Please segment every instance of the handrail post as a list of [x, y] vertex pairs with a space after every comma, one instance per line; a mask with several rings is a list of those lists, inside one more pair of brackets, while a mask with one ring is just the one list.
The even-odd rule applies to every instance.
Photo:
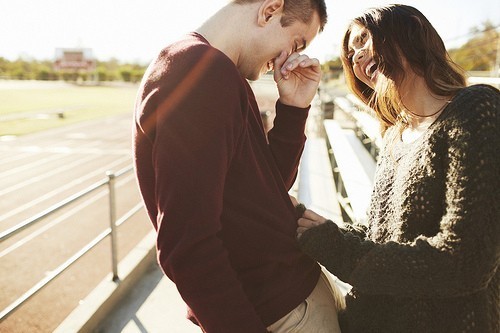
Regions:
[[116, 208], [115, 185], [115, 180], [116, 178], [114, 173], [109, 170], [106, 174], [108, 178], [109, 196], [110, 225], [111, 231], [110, 235], [111, 245], [111, 250], [112, 270], [113, 276], [112, 278], [115, 282], [119, 280], [118, 273], [117, 245], [116, 222]]

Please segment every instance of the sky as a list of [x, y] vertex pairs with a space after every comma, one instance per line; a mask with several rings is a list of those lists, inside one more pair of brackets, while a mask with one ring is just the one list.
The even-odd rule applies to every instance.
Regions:
[[[205, 20], [228, 2], [227, 0], [72, 0], [0, 0], [3, 15], [0, 19], [0, 56], [12, 60], [22, 57], [26, 59], [54, 60], [56, 48], [91, 48], [94, 56], [103, 61], [115, 58], [123, 62], [135, 62], [147, 64], [161, 48], [202, 24]], [[463, 44], [471, 34], [471, 28], [480, 26], [489, 19], [495, 26], [500, 26], [500, 0], [416, 0], [402, 2], [420, 10], [430, 21], [438, 31], [448, 47], [457, 47]], [[323, 62], [337, 56], [342, 35], [349, 20], [368, 8], [393, 3], [395, 1], [367, 0], [326, 0], [328, 9], [329, 21], [325, 29], [312, 43], [305, 53]]]

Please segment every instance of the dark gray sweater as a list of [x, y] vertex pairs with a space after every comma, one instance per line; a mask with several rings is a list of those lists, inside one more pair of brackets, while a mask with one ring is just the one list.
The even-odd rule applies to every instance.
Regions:
[[500, 261], [500, 186], [499, 91], [484, 84], [462, 89], [439, 117], [419, 139], [411, 144], [404, 144], [400, 139], [400, 130], [395, 126], [387, 131], [384, 138], [386, 146], [378, 164], [367, 229], [341, 229], [331, 221], [306, 231], [299, 240], [302, 249], [339, 278], [354, 287], [347, 297], [347, 310], [340, 316], [342, 333], [361, 332], [399, 332], [439, 333], [448, 332], [500, 332], [500, 273], [498, 269]]

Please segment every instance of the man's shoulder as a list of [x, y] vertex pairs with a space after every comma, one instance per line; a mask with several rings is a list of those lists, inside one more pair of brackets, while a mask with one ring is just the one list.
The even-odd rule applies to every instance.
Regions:
[[195, 33], [191, 33], [176, 41], [169, 45], [159, 52], [157, 59], [157, 62], [167, 62], [167, 64], [174, 64], [177, 66], [184, 64], [188, 66], [197, 64], [206, 68], [210, 66], [218, 66], [223, 67], [229, 70], [237, 70], [234, 64], [224, 53], [210, 45], [202, 36]]
[[188, 77], [195, 77], [199, 80], [202, 75], [207, 79], [213, 77], [219, 80], [229, 80], [233, 81], [241, 76], [233, 62], [221, 51], [213, 47], [200, 35], [191, 33], [163, 48], [149, 66], [148, 71], [146, 75], [148, 83], [161, 82], [165, 83], [164, 78], [169, 82], [176, 82], [184, 79]]

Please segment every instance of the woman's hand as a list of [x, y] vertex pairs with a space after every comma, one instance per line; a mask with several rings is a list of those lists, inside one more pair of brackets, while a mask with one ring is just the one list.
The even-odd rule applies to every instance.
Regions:
[[308, 107], [317, 92], [321, 77], [321, 66], [319, 60], [314, 58], [310, 58], [306, 55], [297, 53], [293, 53], [288, 56], [284, 50], [280, 56], [275, 59], [274, 66], [274, 78], [277, 83], [279, 95], [279, 99], [282, 104], [303, 108]]
[[305, 231], [311, 228], [319, 225], [324, 223], [328, 220], [327, 219], [312, 211], [308, 209], [304, 212], [304, 213], [302, 217], [298, 219], [297, 238], [300, 238]]

